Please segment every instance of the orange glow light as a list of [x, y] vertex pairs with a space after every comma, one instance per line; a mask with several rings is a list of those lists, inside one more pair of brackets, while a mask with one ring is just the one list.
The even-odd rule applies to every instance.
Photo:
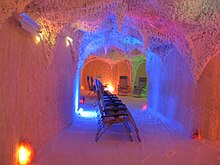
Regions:
[[83, 86], [81, 86], [81, 90], [84, 90], [86, 88]]
[[113, 86], [108, 84], [106, 88], [105, 86], [105, 90], [107, 90], [111, 92], [112, 94], [114, 91], [114, 90]]
[[17, 156], [18, 164], [21, 165], [27, 165], [31, 163], [33, 161], [34, 157], [34, 151], [30, 144], [27, 143], [27, 142], [23, 142], [19, 144], [19, 147], [17, 151]]
[[108, 85], [108, 89], [111, 93], [114, 92], [114, 89], [112, 85]]
[[196, 140], [202, 140], [201, 132], [200, 129], [195, 129], [193, 134], [192, 138]]

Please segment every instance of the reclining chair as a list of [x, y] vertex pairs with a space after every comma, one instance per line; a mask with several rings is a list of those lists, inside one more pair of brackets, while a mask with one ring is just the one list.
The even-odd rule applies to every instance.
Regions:
[[133, 141], [131, 133], [135, 132], [138, 139], [141, 143], [141, 140], [139, 136], [139, 132], [134, 120], [131, 114], [127, 108], [126, 105], [121, 102], [122, 101], [117, 98], [117, 96], [109, 94], [107, 95], [104, 94], [102, 85], [100, 82], [96, 82], [97, 96], [98, 109], [97, 113], [98, 123], [98, 130], [97, 132], [95, 141], [97, 142], [104, 132], [113, 125], [117, 124], [121, 126], [132, 143], [132, 141]]
[[128, 95], [128, 86], [129, 88], [128, 83], [128, 76], [120, 76], [118, 88], [118, 95]]
[[145, 87], [147, 82], [147, 78], [145, 77], [139, 77], [139, 79], [138, 86], [134, 86], [133, 93], [133, 97], [141, 97], [142, 92]]
[[93, 86], [94, 80], [92, 76], [88, 76], [87, 74], [87, 82], [89, 90], [88, 96], [89, 95], [92, 93], [95, 94], [96, 93], [96, 89], [94, 84]]

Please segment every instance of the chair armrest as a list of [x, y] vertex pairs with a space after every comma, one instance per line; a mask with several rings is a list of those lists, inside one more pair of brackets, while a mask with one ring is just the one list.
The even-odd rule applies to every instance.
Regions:
[[107, 115], [109, 114], [105, 115], [102, 115], [101, 118], [115, 117], [116, 118], [122, 116], [128, 116], [128, 114], [124, 113], [117, 113], [115, 114], [111, 114]]

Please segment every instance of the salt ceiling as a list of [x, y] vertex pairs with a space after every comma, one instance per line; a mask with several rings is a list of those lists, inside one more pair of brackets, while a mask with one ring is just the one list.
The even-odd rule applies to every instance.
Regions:
[[[210, 59], [217, 54], [220, 49], [220, 0], [114, 0], [35, 0], [1, 0], [0, 5], [0, 26], [15, 12], [21, 13], [25, 11], [41, 25], [49, 37], [48, 42], [50, 46], [56, 42], [56, 38], [60, 33], [72, 36], [77, 44], [74, 46], [79, 48], [80, 42], [82, 42], [84, 53], [93, 53], [99, 50], [103, 46], [108, 47], [114, 45], [125, 51], [130, 51], [135, 48], [144, 51], [148, 48], [155, 50], [162, 49], [160, 50], [169, 49], [174, 45], [184, 57], [191, 66], [192, 72], [197, 80], [205, 66]], [[89, 48], [94, 47], [93, 52]]]

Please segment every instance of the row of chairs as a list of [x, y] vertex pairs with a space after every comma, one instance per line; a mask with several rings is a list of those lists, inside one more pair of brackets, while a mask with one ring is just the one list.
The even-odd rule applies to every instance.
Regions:
[[141, 142], [141, 140], [139, 136], [139, 131], [133, 118], [130, 112], [126, 106], [116, 95], [112, 94], [108, 91], [104, 91], [104, 87], [102, 84], [99, 80], [96, 80], [97, 103], [98, 108], [97, 108], [98, 128], [95, 141], [98, 141], [105, 131], [113, 125], [118, 124], [123, 128], [130, 141], [133, 141], [132, 135], [135, 131], [138, 140]]
[[[118, 91], [118, 95], [128, 95], [128, 87], [129, 89], [128, 82], [128, 76], [120, 76], [119, 80]], [[133, 95], [135, 97], [141, 97], [142, 92], [146, 85], [146, 81], [147, 81], [146, 77], [139, 77], [139, 81], [137, 86], [134, 86]], [[89, 90], [89, 91], [88, 95], [93, 94], [97, 93], [96, 92], [96, 85], [94, 85], [94, 78], [91, 76], [87, 75], [87, 82]]]
[[[128, 87], [129, 89], [128, 82], [128, 76], [120, 76], [119, 80], [118, 91], [118, 95], [128, 95]], [[134, 86], [133, 92], [133, 96], [136, 97], [141, 97], [141, 95], [145, 87], [147, 82], [147, 78], [145, 77], [139, 77], [138, 85], [136, 86]]]

